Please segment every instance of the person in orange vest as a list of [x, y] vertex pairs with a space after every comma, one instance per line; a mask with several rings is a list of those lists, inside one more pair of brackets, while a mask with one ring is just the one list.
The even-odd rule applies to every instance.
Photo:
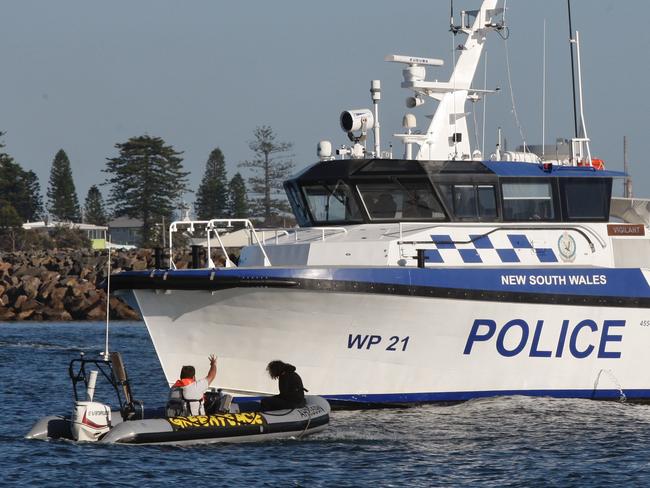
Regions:
[[196, 379], [194, 366], [188, 365], [182, 367], [180, 374], [180, 379], [175, 382], [170, 391], [170, 400], [168, 407], [172, 402], [180, 399], [185, 404], [181, 406], [183, 411], [176, 414], [195, 415], [205, 415], [205, 411], [203, 403], [203, 396], [209, 385], [213, 382], [216, 377], [217, 369], [217, 358], [213, 355], [209, 356], [210, 367], [206, 377], [198, 380]]

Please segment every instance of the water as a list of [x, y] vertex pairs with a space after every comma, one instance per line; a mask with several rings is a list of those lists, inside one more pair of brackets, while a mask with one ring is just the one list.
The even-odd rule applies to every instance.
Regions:
[[[71, 395], [66, 364], [82, 350], [93, 354], [103, 349], [103, 325], [99, 323], [63, 324], [0, 324], [0, 486], [144, 486], [169, 482], [232, 486], [559, 486], [650, 485], [650, 407], [620, 403], [514, 397], [473, 401], [450, 407], [429, 406], [409, 409], [333, 412], [329, 429], [306, 439], [235, 445], [216, 445], [196, 447], [80, 445], [65, 441], [29, 441], [22, 438], [40, 416], [71, 411]], [[166, 383], [145, 329], [141, 323], [112, 324], [111, 349], [121, 350], [137, 396], [150, 405], [159, 404], [167, 392]]]

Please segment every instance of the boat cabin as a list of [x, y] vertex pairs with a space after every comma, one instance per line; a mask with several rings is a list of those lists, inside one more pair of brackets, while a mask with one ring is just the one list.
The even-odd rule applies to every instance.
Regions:
[[613, 178], [626, 176], [616, 171], [596, 170], [592, 167], [562, 166], [547, 164], [483, 161], [436, 161], [373, 159], [343, 159], [316, 163], [285, 183], [284, 186], [300, 227], [342, 225], [407, 221], [427, 222], [605, 222], [609, 220], [610, 202]]

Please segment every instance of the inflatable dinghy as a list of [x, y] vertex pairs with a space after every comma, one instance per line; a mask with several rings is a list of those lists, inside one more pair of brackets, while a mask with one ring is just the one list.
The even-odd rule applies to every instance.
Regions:
[[[206, 415], [190, 416], [167, 416], [164, 408], [145, 410], [141, 402], [132, 399], [130, 385], [119, 353], [111, 353], [110, 358], [95, 360], [82, 358], [71, 361], [69, 369], [75, 400], [75, 407], [72, 417], [50, 416], [40, 419], [25, 437], [31, 439], [64, 439], [105, 443], [138, 444], [189, 444], [223, 442], [231, 443], [260, 441], [287, 438], [299, 438], [323, 430], [329, 423], [330, 404], [324, 398], [316, 396], [306, 396], [304, 406], [298, 408], [273, 411], [239, 411], [240, 405], [235, 402], [231, 403], [228, 411], [208, 411]], [[112, 411], [108, 405], [93, 401], [96, 380], [99, 372], [109, 381], [117, 394], [120, 410]], [[80, 381], [86, 385], [86, 400], [79, 400], [77, 386]], [[98, 369], [86, 374], [87, 364], [95, 365]], [[76, 364], [80, 366], [78, 372], [74, 373]]]

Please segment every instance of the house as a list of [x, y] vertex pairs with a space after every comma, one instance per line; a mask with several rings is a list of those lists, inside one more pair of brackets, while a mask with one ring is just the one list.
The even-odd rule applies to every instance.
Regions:
[[40, 221], [38, 222], [28, 222], [23, 224], [23, 229], [28, 230], [44, 230], [48, 232], [53, 229], [60, 227], [65, 227], [73, 229], [77, 229], [84, 232], [90, 241], [93, 249], [105, 249], [108, 227], [82, 223], [65, 222], [47, 221], [48, 222]]
[[132, 218], [125, 216], [120, 216], [108, 222], [108, 227], [110, 235], [111, 244], [119, 246], [136, 246], [140, 245], [142, 237], [143, 220]]

